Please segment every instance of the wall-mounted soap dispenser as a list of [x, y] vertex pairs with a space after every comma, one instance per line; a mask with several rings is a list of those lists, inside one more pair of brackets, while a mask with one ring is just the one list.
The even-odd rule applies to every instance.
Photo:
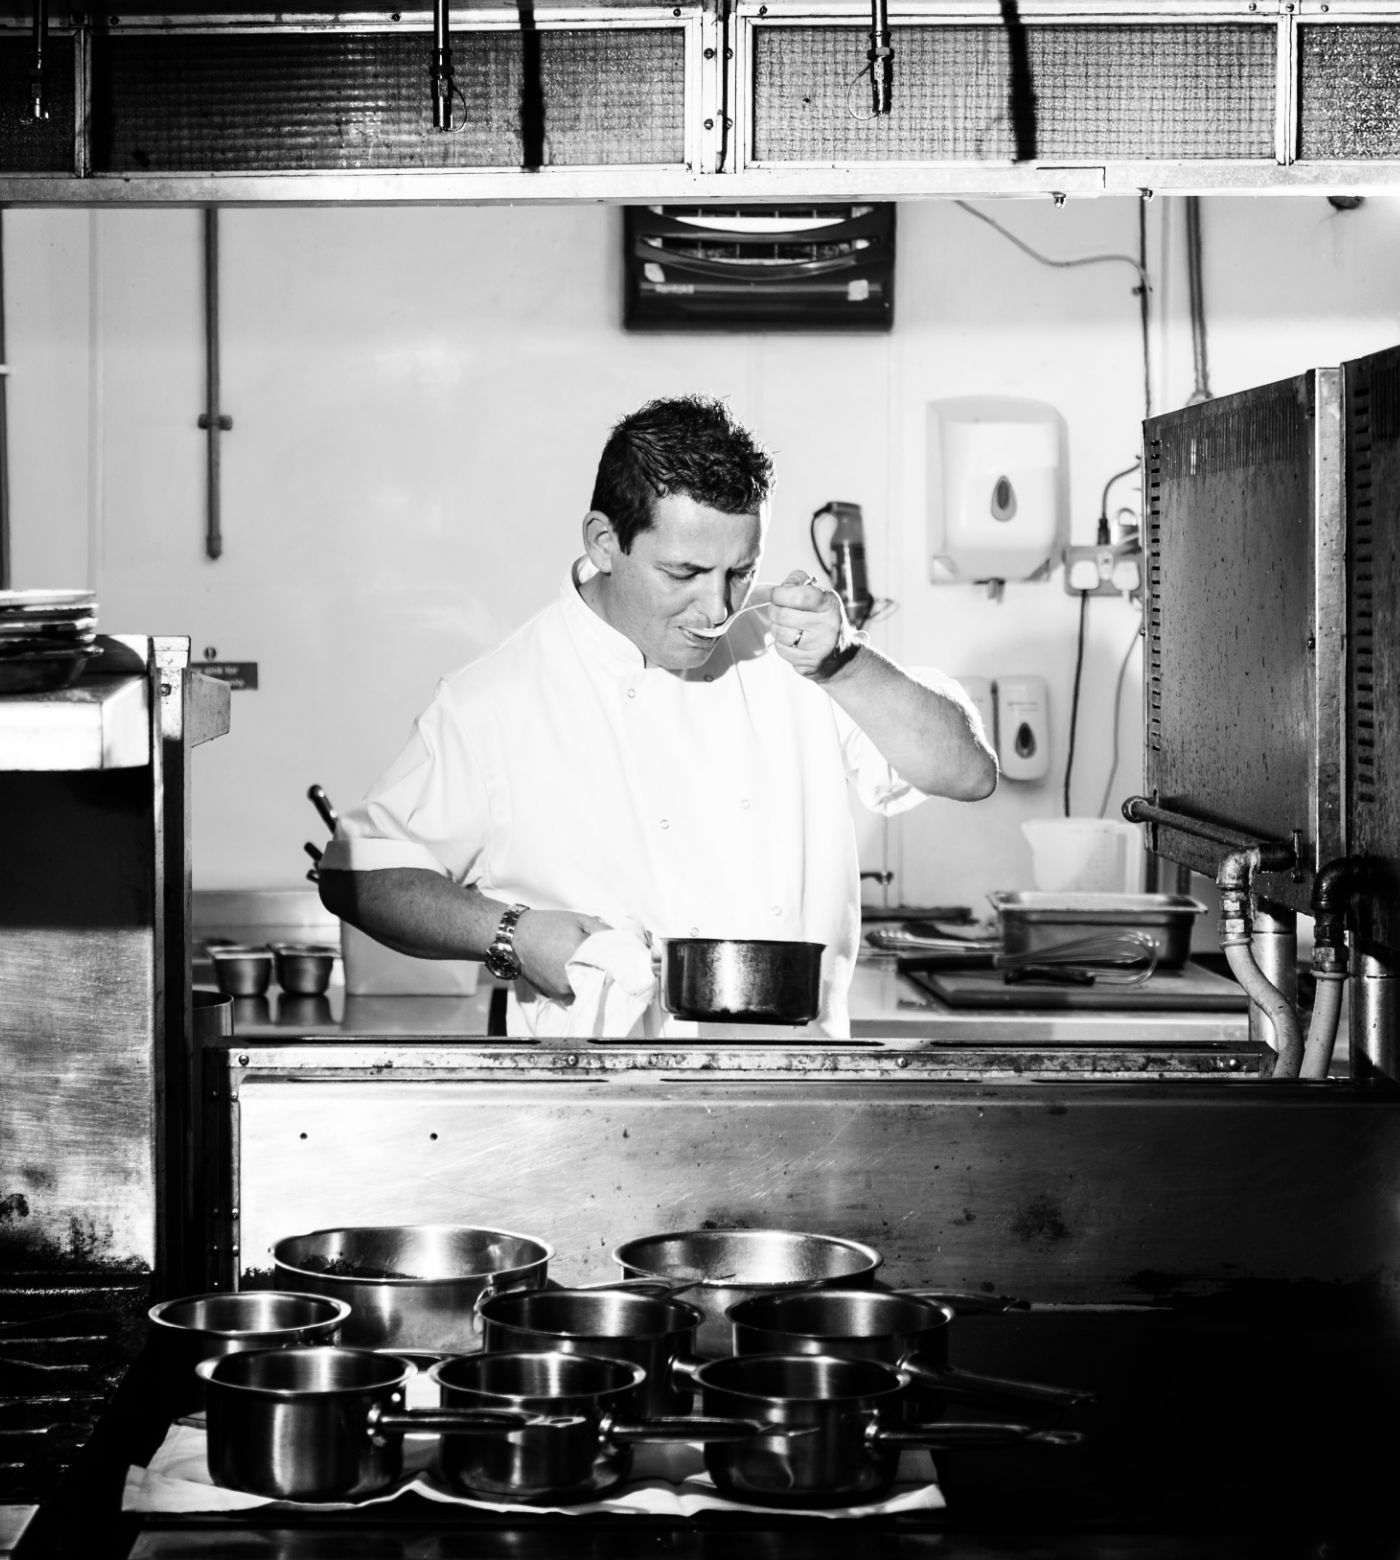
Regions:
[[1045, 679], [1037, 675], [997, 677], [995, 685], [999, 759], [1002, 778], [1016, 781], [1035, 781], [1044, 779], [1049, 773], [1050, 756], [1049, 745], [1048, 692]]
[[1046, 403], [1018, 398], [979, 396], [936, 401], [927, 407], [928, 543], [933, 583], [1016, 581], [1045, 577], [1065, 540], [1067, 507], [1064, 422], [1057, 410]]

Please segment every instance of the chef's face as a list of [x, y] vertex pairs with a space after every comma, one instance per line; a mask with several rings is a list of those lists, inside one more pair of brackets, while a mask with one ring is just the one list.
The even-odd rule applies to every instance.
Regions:
[[712, 509], [681, 493], [664, 495], [655, 502], [652, 527], [635, 535], [629, 552], [622, 552], [608, 518], [593, 511], [585, 521], [585, 539], [590, 558], [600, 571], [585, 594], [605, 620], [634, 643], [649, 663], [678, 673], [702, 665], [714, 648], [714, 639], [701, 637], [694, 630], [716, 627], [743, 604], [753, 584], [762, 553], [763, 521], [758, 513], [735, 515]]

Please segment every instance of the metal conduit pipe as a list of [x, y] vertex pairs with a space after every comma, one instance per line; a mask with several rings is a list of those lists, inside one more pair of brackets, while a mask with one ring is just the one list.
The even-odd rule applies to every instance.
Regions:
[[1350, 1051], [1351, 1075], [1354, 1082], [1372, 1085], [1395, 1085], [1400, 1082], [1400, 983], [1390, 962], [1371, 954], [1357, 953], [1352, 974]]
[[[1298, 1012], [1298, 953], [1297, 914], [1291, 910], [1253, 894], [1251, 901], [1250, 947], [1255, 962], [1262, 974], [1278, 991], [1293, 1012]], [[1250, 1015], [1251, 1039], [1261, 1044], [1271, 1044], [1272, 1025], [1261, 1010], [1252, 1008]]]
[[1216, 879], [1221, 899], [1220, 943], [1232, 973], [1246, 992], [1253, 1007], [1257, 1007], [1271, 1022], [1276, 1061], [1270, 1076], [1278, 1081], [1298, 1078], [1303, 1054], [1303, 1040], [1299, 1020], [1288, 1000], [1257, 966], [1251, 942], [1250, 885], [1254, 874], [1261, 870], [1283, 870], [1292, 864], [1292, 855], [1281, 847], [1255, 846], [1230, 852], [1219, 860]]
[[1341, 857], [1325, 865], [1315, 877], [1312, 896], [1314, 935], [1312, 969], [1317, 985], [1311, 1022], [1309, 1027], [1300, 1074], [1303, 1079], [1318, 1080], [1327, 1078], [1335, 1045], [1347, 968], [1345, 921], [1348, 903], [1359, 882], [1359, 875], [1351, 859]]

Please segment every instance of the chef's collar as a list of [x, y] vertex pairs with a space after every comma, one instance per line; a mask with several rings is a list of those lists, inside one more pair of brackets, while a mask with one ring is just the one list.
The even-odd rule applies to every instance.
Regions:
[[581, 595], [580, 586], [600, 571], [584, 555], [572, 565], [561, 588], [561, 603], [572, 632], [581, 639], [590, 654], [596, 657], [599, 665], [618, 672], [632, 674], [645, 668], [645, 659], [641, 651], [628, 637], [617, 630], [591, 608]]

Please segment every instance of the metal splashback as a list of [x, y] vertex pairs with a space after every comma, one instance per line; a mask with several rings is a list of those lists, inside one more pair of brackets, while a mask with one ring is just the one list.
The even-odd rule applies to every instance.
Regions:
[[1363, 897], [1362, 921], [1356, 931], [1362, 951], [1379, 956], [1379, 948], [1400, 955], [1400, 758], [1400, 724], [1393, 718], [1400, 692], [1400, 424], [1400, 348], [1393, 348], [1343, 365], [1348, 457], [1347, 488], [1348, 549], [1349, 703], [1346, 738], [1348, 838], [1351, 850], [1369, 865], [1371, 892]]
[[[1260, 896], [1306, 913], [1316, 869], [1344, 852], [1341, 766], [1345, 678], [1345, 596], [1341, 371], [1330, 367], [1146, 420], [1143, 461], [1147, 472], [1144, 730], [1144, 788], [1153, 803], [1238, 834], [1296, 846], [1298, 870], [1259, 875]], [[1149, 843], [1161, 855], [1213, 877], [1222, 845], [1158, 824]]]

